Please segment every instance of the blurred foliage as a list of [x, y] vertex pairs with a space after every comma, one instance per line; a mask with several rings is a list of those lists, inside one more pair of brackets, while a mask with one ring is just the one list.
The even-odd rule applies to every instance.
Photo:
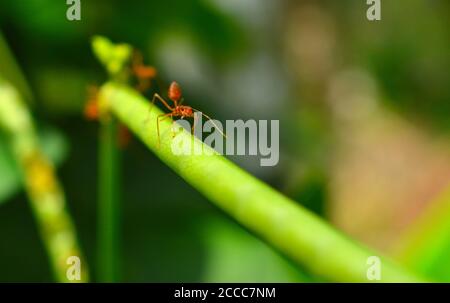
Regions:
[[450, 252], [450, 190], [450, 185], [445, 190], [436, 197], [434, 203], [427, 209], [409, 232], [398, 245], [397, 252], [398, 259], [404, 264], [423, 274], [441, 281], [450, 281], [450, 263], [448, 259]]
[[[0, 180], [3, 180], [0, 183], [0, 204], [11, 198], [21, 187], [21, 176], [18, 167], [10, 150], [7, 140], [4, 135], [0, 133]], [[47, 126], [38, 130], [39, 137], [44, 153], [55, 165], [59, 165], [66, 159], [68, 151], [68, 144], [67, 140], [59, 130]]]
[[311, 277], [299, 271], [297, 267], [286, 260], [269, 248], [259, 240], [226, 221], [218, 218], [214, 218], [203, 222], [201, 221], [199, 225], [200, 232], [203, 236], [207, 249], [205, 253], [205, 268], [202, 278], [203, 281], [220, 282], [248, 282], [254, 280], [258, 276], [258, 281], [265, 282], [277, 281], [280, 282], [313, 282]]
[[434, 1], [413, 0], [409, 1], [390, 1], [383, 4], [383, 13], [382, 22], [361, 22], [362, 14], [357, 18], [354, 10], [367, 7], [363, 0], [358, 4], [354, 3], [351, 10], [345, 10], [345, 6], [340, 6], [339, 23], [345, 33], [344, 39], [341, 43], [345, 51], [343, 55], [347, 61], [361, 64], [374, 73], [382, 88], [389, 105], [412, 120], [425, 122], [436, 130], [446, 132], [450, 131], [450, 90], [448, 84], [450, 80], [450, 35], [449, 31], [450, 23], [450, 3], [446, 1]]

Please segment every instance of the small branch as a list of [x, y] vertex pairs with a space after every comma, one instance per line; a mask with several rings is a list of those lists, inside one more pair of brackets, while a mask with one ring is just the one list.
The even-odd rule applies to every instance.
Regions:
[[49, 256], [53, 271], [57, 280], [61, 282], [69, 282], [65, 273], [71, 265], [66, 263], [70, 256], [78, 256], [81, 261], [81, 282], [88, 282], [88, 269], [78, 244], [74, 225], [67, 210], [63, 191], [55, 175], [53, 166], [41, 151], [30, 114], [16, 90], [10, 85], [0, 80], [0, 128], [4, 129], [9, 136], [13, 151], [22, 172], [25, 185], [33, 213], [39, 227], [40, 233]]
[[[161, 145], [158, 144], [157, 126], [156, 119], [162, 112], [134, 90], [116, 83], [107, 83], [101, 89], [100, 102], [114, 114], [141, 139], [143, 143], [180, 176], [218, 207], [273, 246], [313, 273], [334, 281], [355, 281], [368, 282], [366, 276], [368, 267], [367, 262], [368, 256], [379, 255], [362, 247], [345, 237], [321, 219], [246, 172], [193, 137], [185, 131], [176, 134], [178, 142], [185, 144], [192, 143], [195, 148], [213, 153], [213, 155], [175, 155], [170, 148], [173, 141], [170, 118], [160, 122]], [[382, 282], [417, 282], [420, 279], [382, 257]]]

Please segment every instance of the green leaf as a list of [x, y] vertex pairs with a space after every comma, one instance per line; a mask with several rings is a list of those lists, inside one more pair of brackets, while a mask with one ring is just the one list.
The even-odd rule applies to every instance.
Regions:
[[42, 130], [38, 129], [38, 134], [42, 148], [44, 153], [51, 161], [55, 165], [61, 165], [66, 158], [69, 148], [68, 141], [61, 131], [53, 127], [46, 126], [41, 129]]
[[120, 73], [131, 56], [132, 51], [132, 47], [127, 44], [114, 44], [110, 42], [107, 38], [100, 36], [95, 36], [92, 41], [93, 51], [100, 61], [105, 67], [109, 74], [113, 77]]

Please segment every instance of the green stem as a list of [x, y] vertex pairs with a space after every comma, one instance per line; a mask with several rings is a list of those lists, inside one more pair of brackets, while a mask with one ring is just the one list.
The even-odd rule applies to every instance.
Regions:
[[[372, 252], [348, 239], [320, 218], [249, 174], [198, 140], [193, 138], [189, 132], [181, 132], [172, 137], [171, 122], [168, 118], [160, 122], [161, 143], [158, 145], [157, 118], [162, 112], [134, 90], [116, 83], [107, 83], [102, 87], [100, 95], [101, 103], [113, 113], [165, 163], [184, 179], [213, 203], [257, 235], [301, 265], [307, 268], [312, 273], [334, 281], [356, 281], [367, 282], [368, 256], [378, 256], [379, 254]], [[411, 282], [421, 280], [382, 256], [382, 282]], [[171, 146], [175, 139], [181, 144], [188, 145], [192, 143], [194, 148], [212, 153], [212, 155], [175, 155], [172, 151]]]
[[10, 49], [1, 32], [0, 33], [0, 61], [2, 76], [3, 78], [16, 88], [26, 101], [33, 101], [34, 99], [32, 92], [26, 79], [20, 67]]
[[120, 228], [119, 219], [120, 210], [119, 199], [119, 152], [117, 148], [117, 123], [112, 119], [107, 119], [101, 123], [100, 130], [99, 163], [99, 186], [98, 225], [98, 246], [99, 281], [104, 282], [117, 282], [119, 279], [119, 269], [120, 239], [119, 232]]
[[[43, 154], [37, 138], [32, 119], [28, 110], [15, 88], [4, 82], [0, 82], [0, 125], [9, 136], [15, 157], [20, 167], [32, 210], [51, 263], [52, 268], [57, 281], [64, 282], [86, 282], [89, 278], [88, 269], [78, 244], [74, 225], [67, 209], [64, 194], [51, 163]], [[78, 257], [81, 262], [80, 280], [68, 280], [67, 272], [74, 265], [72, 256]]]

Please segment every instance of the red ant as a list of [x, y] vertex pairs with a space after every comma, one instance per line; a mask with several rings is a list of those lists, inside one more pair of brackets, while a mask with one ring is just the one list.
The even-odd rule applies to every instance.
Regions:
[[194, 118], [194, 122], [191, 129], [192, 133], [194, 133], [196, 121], [195, 112], [198, 112], [206, 118], [211, 121], [217, 130], [226, 138], [226, 136], [218, 126], [214, 123], [210, 117], [198, 110], [191, 107], [192, 106], [181, 105], [184, 100], [182, 97], [182, 92], [180, 87], [178, 83], [174, 81], [170, 85], [168, 91], [168, 98], [175, 104], [172, 106], [170, 106], [167, 101], [162, 98], [159, 94], [155, 93], [152, 100], [152, 105], [157, 100], [161, 101], [166, 108], [172, 112], [168, 113], [157, 115], [157, 122], [158, 142], [160, 142], [160, 133], [159, 126], [160, 118], [174, 117], [189, 118]]

